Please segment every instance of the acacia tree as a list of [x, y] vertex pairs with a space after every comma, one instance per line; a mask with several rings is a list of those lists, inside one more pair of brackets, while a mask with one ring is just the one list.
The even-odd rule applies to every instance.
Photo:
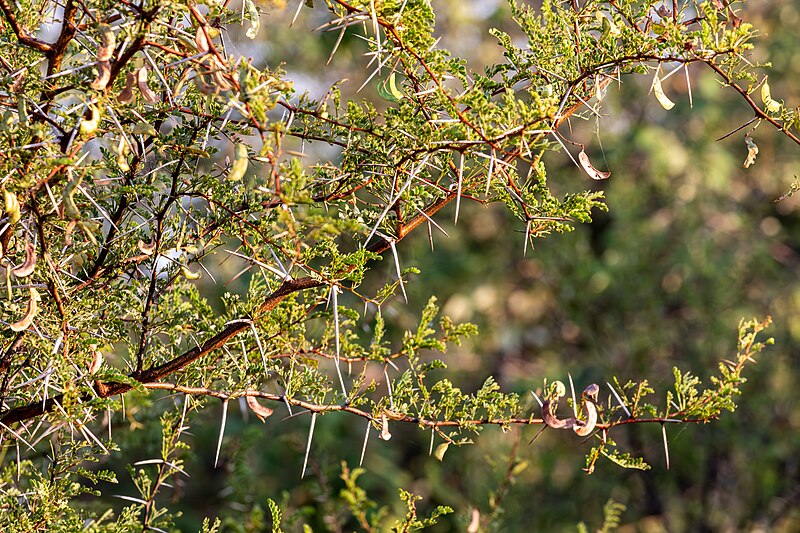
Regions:
[[[380, 102], [345, 100], [337, 83], [318, 101], [296, 92], [284, 71], [232, 54], [231, 39], [241, 29], [249, 39], [259, 35], [259, 12], [274, 5], [181, 2], [0, 1], [3, 16], [0, 160], [6, 212], [0, 235], [6, 284], [0, 359], [0, 419], [5, 456], [2, 496], [4, 530], [75, 529], [90, 517], [95, 529], [168, 528], [172, 515], [155, 496], [173, 476], [180, 476], [188, 420], [211, 401], [222, 400], [217, 456], [223, 444], [229, 405], [240, 398], [263, 421], [277, 408], [310, 413], [309, 454], [317, 417], [331, 412], [364, 419], [364, 448], [371, 436], [389, 440], [393, 424], [410, 424], [430, 433], [430, 448], [441, 460], [449, 446], [464, 444], [485, 425], [550, 427], [593, 440], [584, 468], [591, 474], [601, 456], [627, 468], [648, 468], [644, 461], [617, 448], [613, 437], [631, 424], [659, 424], [666, 439], [667, 425], [708, 422], [734, 407], [745, 366], [767, 341], [756, 339], [769, 320], [741, 322], [737, 353], [726, 357], [706, 388], [692, 373], [675, 369], [675, 387], [656, 392], [646, 380], [597, 384], [564, 385], [557, 376], [545, 376], [532, 406], [515, 394], [503, 393], [491, 377], [472, 395], [450, 382], [435, 354], [477, 331], [439, 316], [433, 297], [419, 316], [419, 326], [392, 343], [381, 309], [402, 299], [415, 270], [401, 264], [397, 248], [413, 232], [444, 233], [441, 210], [450, 205], [457, 224], [462, 202], [504, 205], [519, 221], [521, 254], [532, 241], [591, 221], [592, 210], [604, 208], [602, 193], [587, 191], [559, 196], [549, 188], [543, 155], [554, 150], [574, 160], [576, 171], [562, 180], [606, 180], [611, 173], [597, 168], [566, 124], [600, 113], [606, 88], [636, 75], [652, 78], [653, 103], [672, 108], [661, 81], [698, 62], [754, 112], [744, 136], [747, 168], [759, 153], [751, 133], [761, 124], [772, 125], [797, 144], [798, 111], [773, 98], [763, 72], [746, 58], [755, 32], [727, 2], [545, 1], [541, 7], [510, 4], [521, 38], [493, 30], [506, 59], [475, 73], [437, 44], [432, 6], [424, 1], [326, 2], [327, 30], [343, 34], [359, 33], [368, 47], [363, 84], [377, 87]], [[126, 402], [180, 397], [180, 401], [149, 406], [162, 411], [162, 457], [131, 472], [140, 494], [118, 515], [89, 512], [76, 499], [112, 473], [87, 467], [115, 446], [112, 422]], [[219, 260], [236, 263], [248, 281], [245, 295], [224, 294], [220, 311], [207, 298], [220, 285]], [[364, 279], [381, 259], [393, 265], [395, 279], [378, 291], [364, 292]], [[290, 148], [295, 139], [326, 144], [333, 152], [312, 162]], [[434, 522], [416, 517], [413, 497], [403, 492], [410, 514], [395, 525], [401, 532]], [[556, 408], [564, 396], [571, 396], [572, 413]], [[365, 529], [376, 518], [354, 512]], [[358, 495], [353, 474], [347, 484]]]

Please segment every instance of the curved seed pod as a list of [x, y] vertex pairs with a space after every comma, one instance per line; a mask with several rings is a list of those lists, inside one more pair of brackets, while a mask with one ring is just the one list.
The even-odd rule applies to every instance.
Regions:
[[590, 384], [583, 392], [582, 396], [583, 402], [582, 401], [583, 410], [587, 417], [583, 426], [577, 426], [573, 427], [574, 432], [580, 436], [589, 436], [594, 430], [598, 420], [597, 409], [595, 404], [599, 390], [599, 386], [596, 384]]
[[37, 258], [34, 245], [26, 239], [25, 243], [26, 259], [24, 263], [10, 271], [17, 277], [27, 277], [33, 273], [37, 262]]
[[138, 69], [136, 74], [137, 80], [137, 85], [141, 93], [144, 100], [150, 103], [155, 103], [159, 101], [159, 100], [155, 92], [150, 89], [147, 82], [147, 71], [146, 67], [142, 67]]
[[547, 400], [543, 403], [542, 410], [542, 419], [548, 427], [555, 429], [567, 429], [574, 428], [576, 422], [574, 418], [562, 419], [557, 418], [554, 413], [557, 406], [556, 402], [551, 402], [551, 400]]
[[392, 435], [389, 430], [389, 420], [385, 413], [381, 415], [381, 432], [379, 438], [386, 441], [390, 440]]
[[181, 272], [184, 277], [189, 280], [197, 280], [201, 278], [201, 271], [195, 272], [197, 273], [193, 273], [185, 266], [181, 266]]
[[212, 70], [209, 74], [215, 88], [217, 92], [223, 92], [231, 90], [234, 87], [223, 77], [221, 70]]
[[761, 88], [761, 97], [764, 104], [767, 110], [771, 113], [778, 113], [781, 109], [781, 103], [775, 100], [771, 96], [771, 90], [766, 78], [765, 79]]
[[97, 54], [97, 60], [101, 62], [111, 61], [116, 43], [116, 37], [110, 26], [106, 24], [101, 24], [97, 27], [101, 38]]
[[254, 396], [250, 396], [246, 396], [246, 401], [248, 406], [259, 419], [263, 422], [270, 416], [273, 414], [273, 409], [264, 406], [259, 403]]
[[4, 202], [5, 212], [9, 219], [8, 222], [12, 225], [19, 221], [21, 217], [20, 205], [17, 198], [16, 194], [8, 191], [4, 191]]
[[208, 40], [202, 26], [198, 26], [195, 38], [195, 43], [198, 51], [203, 52], [208, 52], [210, 48]]
[[194, 78], [194, 82], [197, 89], [201, 94], [207, 95], [216, 94], [213, 86], [207, 83], [204, 77], [200, 72], [196, 72]]
[[145, 243], [140, 239], [137, 244], [138, 249], [145, 255], [152, 255], [155, 250], [156, 244], [155, 240], [149, 243]]
[[80, 184], [82, 179], [79, 175], [77, 178], [70, 176], [71, 178], [67, 183], [62, 193], [62, 200], [64, 216], [69, 219], [79, 219], [81, 215], [80, 211], [74, 201], [74, 195], [75, 191]]
[[578, 156], [579, 161], [584, 170], [592, 179], [597, 180], [604, 180], [609, 178], [612, 172], [607, 172], [601, 171], [595, 168], [591, 163], [588, 157], [582, 149]]
[[104, 362], [104, 358], [101, 352], [98, 350], [96, 345], [92, 345], [91, 348], [93, 350], [92, 355], [92, 361], [88, 369], [88, 374], [95, 374], [100, 368]]
[[132, 101], [133, 97], [133, 86], [135, 79], [135, 75], [131, 72], [126, 72], [126, 85], [123, 90], [116, 99], [121, 103], [128, 103]]
[[228, 181], [238, 181], [243, 178], [247, 170], [249, 162], [248, 158], [247, 149], [244, 144], [237, 144], [235, 148], [234, 159], [229, 173], [227, 177]]
[[127, 154], [130, 152], [128, 144], [123, 136], [121, 136], [118, 144], [116, 149], [117, 157], [117, 164], [120, 171], [125, 172], [130, 171], [130, 167], [127, 161]]
[[132, 133], [137, 135], [141, 135], [156, 136], [158, 132], [152, 124], [145, 122], [138, 122], [132, 129]]
[[96, 65], [98, 70], [98, 75], [96, 79], [91, 83], [90, 87], [95, 90], [104, 90], [107, 86], [110, 80], [111, 72], [111, 66], [109, 61], [98, 61]]
[[100, 109], [96, 105], [92, 104], [84, 115], [84, 117], [80, 123], [80, 135], [89, 135], [95, 132], [99, 125], [101, 117]]
[[38, 311], [38, 301], [40, 301], [40, 297], [36, 289], [30, 288], [30, 298], [27, 305], [26, 312], [20, 320], [10, 325], [10, 329], [15, 332], [19, 332], [27, 329], [32, 323], [35, 316]]
[[652, 88], [657, 100], [662, 107], [666, 110], [670, 110], [674, 107], [675, 103], [670, 100], [666, 95], [663, 90], [660, 79], [657, 72], [653, 82]]
[[566, 389], [562, 381], [555, 381], [552, 385], [548, 397], [542, 406], [542, 418], [547, 426], [556, 429], [569, 429], [575, 427], [576, 419], [572, 418], [562, 420], [557, 418], [555, 414], [558, 404], [558, 400], [566, 394]]

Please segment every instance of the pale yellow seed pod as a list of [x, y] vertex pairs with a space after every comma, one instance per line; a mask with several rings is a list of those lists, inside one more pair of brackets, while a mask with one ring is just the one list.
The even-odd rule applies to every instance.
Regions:
[[232, 164], [231, 169], [227, 177], [228, 181], [238, 181], [243, 178], [247, 170], [249, 162], [248, 158], [247, 149], [244, 144], [236, 144], [234, 155], [234, 160]]

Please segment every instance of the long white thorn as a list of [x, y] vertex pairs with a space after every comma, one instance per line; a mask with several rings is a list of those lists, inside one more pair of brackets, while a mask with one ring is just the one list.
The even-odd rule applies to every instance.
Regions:
[[340, 366], [340, 329], [338, 309], [338, 297], [339, 287], [335, 284], [331, 286], [331, 294], [334, 316], [335, 340], [335, 357], [334, 361], [338, 378], [340, 383], [345, 402], [347, 402], [348, 395], [341, 371]]
[[487, 174], [486, 186], [485, 195], [488, 196], [490, 191], [490, 186], [494, 168], [494, 164], [496, 156], [493, 149], [489, 161], [489, 168]]
[[576, 418], [578, 417], [577, 406], [574, 385], [573, 380], [570, 373], [568, 373], [568, 378], [569, 380], [571, 393], [574, 416]]
[[394, 239], [390, 239], [389, 242], [393, 255], [398, 279], [403, 296], [406, 303], [408, 303], [407, 295], [405, 290], [401, 272], [400, 265], [396, 248]]
[[301, 476], [301, 479], [303, 479], [305, 475], [311, 445], [317, 416], [317, 412], [312, 412], [311, 422], [309, 432], [307, 444]]
[[370, 433], [371, 424], [371, 420], [367, 420], [367, 425], [363, 444], [359, 464], [359, 466], [362, 466], [369, 437]]
[[218, 440], [215, 457], [214, 467], [217, 467], [220, 452], [225, 428], [227, 415], [228, 399], [223, 400], [222, 414], [221, 425]]
[[662, 423], [662, 433], [665, 455], [666, 469], [669, 470], [670, 468], [670, 460], [669, 453], [667, 436], [666, 429], [666, 425]]
[[609, 388], [619, 404], [629, 418], [633, 415], [631, 413], [625, 404], [622, 400], [620, 396], [614, 388], [609, 382], [606, 382]]
[[693, 108], [693, 100], [691, 84], [690, 78], [688, 70], [688, 63], [684, 65], [684, 68], [687, 85], [689, 102], [690, 102], [690, 108]]
[[460, 208], [461, 195], [462, 191], [463, 179], [464, 154], [461, 152], [460, 156], [458, 172], [458, 176], [457, 193], [456, 200], [455, 215], [454, 224], [457, 224]]

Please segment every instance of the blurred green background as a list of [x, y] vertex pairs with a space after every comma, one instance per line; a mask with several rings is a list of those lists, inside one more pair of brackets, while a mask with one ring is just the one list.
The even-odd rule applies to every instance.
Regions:
[[[739, 319], [772, 315], [775, 343], [750, 370], [739, 409], [713, 425], [675, 428], [669, 432], [671, 468], [666, 470], [659, 426], [619, 429], [613, 437], [654, 466], [647, 472], [627, 471], [602, 460], [591, 477], [580, 470], [590, 445], [562, 432], [546, 432], [529, 445], [538, 428], [486, 429], [471, 447], [450, 448], [442, 463], [428, 455], [429, 436], [414, 428], [393, 428], [391, 442], [370, 441], [359, 483], [391, 513], [401, 512], [398, 486], [422, 496], [420, 512], [445, 504], [457, 509], [431, 531], [466, 531], [472, 507], [490, 515], [492, 501], [503, 500], [490, 529], [498, 531], [574, 531], [578, 522], [599, 528], [604, 503], [611, 498], [626, 505], [622, 531], [800, 531], [800, 418], [796, 385], [800, 377], [797, 343], [800, 332], [800, 221], [797, 196], [774, 203], [793, 184], [800, 149], [764, 125], [751, 134], [761, 148], [756, 165], [744, 170], [744, 131], [714, 142], [752, 117], [744, 102], [722, 89], [710, 72], [691, 66], [693, 108], [689, 104], [685, 77], [678, 73], [663, 84], [676, 107], [665, 112], [648, 93], [649, 80], [626, 79], [609, 91], [601, 119], [571, 120], [570, 139], [589, 145], [596, 166], [614, 172], [610, 180], [591, 184], [563, 153], [548, 156], [550, 184], [561, 194], [592, 186], [603, 188], [610, 210], [572, 233], [536, 242], [523, 258], [523, 226], [498, 207], [462, 204], [459, 226], [452, 227], [452, 211], [436, 215], [451, 237], [434, 235], [434, 253], [424, 231], [399, 247], [402, 266], [419, 266], [421, 273], [408, 287], [409, 305], [396, 301], [385, 310], [397, 338], [433, 293], [453, 320], [476, 322], [481, 335], [445, 355], [453, 381], [465, 391], [475, 391], [490, 374], [506, 389], [527, 398], [545, 379], [565, 379], [570, 372], [579, 389], [591, 382], [649, 378], [658, 391], [671, 385], [673, 365], [707, 378], [721, 359], [733, 355]], [[287, 516], [311, 524], [316, 532], [360, 530], [341, 508], [341, 461], [357, 467], [364, 431], [363, 420], [335, 414], [318, 419], [307, 477], [300, 480], [309, 416], [280, 420], [283, 410], [263, 425], [231, 408], [220, 468], [213, 467], [220, 412], [214, 405], [193, 422], [187, 479], [169, 496], [183, 513], [177, 526], [196, 531], [203, 516], [227, 516], [226, 531], [260, 531], [259, 517], [268, 496], [289, 508]], [[328, 69], [324, 67], [338, 34], [310, 31], [327, 20], [323, 12], [304, 9], [290, 29], [296, 2], [263, 17], [260, 42], [234, 38], [237, 51], [276, 67], [282, 62], [299, 89], [319, 98], [332, 82], [349, 77], [342, 90], [351, 94], [363, 82], [366, 44], [348, 33]], [[768, 76], [774, 97], [799, 105], [800, 45], [797, 40], [800, 6], [794, 2], [749, 1], [742, 15], [759, 29], [761, 36], [752, 60], [773, 63]], [[494, 26], [513, 33], [506, 4], [501, 1], [436, 1], [441, 44], [476, 68], [499, 58], [500, 49], [486, 30]], [[134, 430], [125, 436], [135, 448], [128, 461], [154, 457], [160, 440], [155, 425], [150, 436]], [[394, 277], [392, 261], [383, 261], [368, 280], [375, 288]], [[332, 156], [313, 145], [297, 146], [320, 157]], [[374, 82], [363, 97], [373, 98]], [[125, 484], [112, 492], [126, 494]]]

